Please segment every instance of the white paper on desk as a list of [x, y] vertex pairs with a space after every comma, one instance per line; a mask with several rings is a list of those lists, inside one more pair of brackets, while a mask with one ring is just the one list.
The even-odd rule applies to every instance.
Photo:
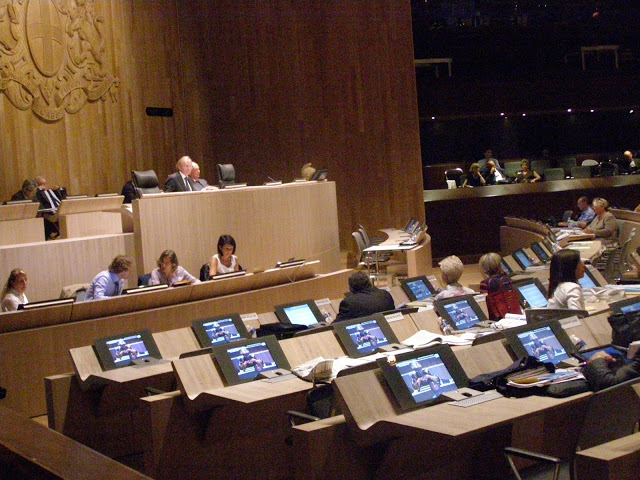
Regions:
[[526, 324], [526, 318], [524, 315], [508, 314], [504, 318], [496, 322], [493, 326], [498, 329], [506, 329], [521, 326]]
[[531, 387], [547, 385], [561, 383], [574, 380], [584, 379], [584, 376], [579, 372], [575, 370], [557, 369], [554, 373], [548, 373], [537, 375], [538, 381], [530, 383], [518, 383], [510, 381], [506, 383], [507, 385], [519, 388], [531, 388]]
[[449, 335], [435, 334], [425, 330], [421, 330], [416, 333], [402, 342], [403, 344], [415, 348], [428, 346], [443, 343], [451, 345], [470, 345], [476, 337], [477, 335], [473, 333], [466, 333], [459, 335]]

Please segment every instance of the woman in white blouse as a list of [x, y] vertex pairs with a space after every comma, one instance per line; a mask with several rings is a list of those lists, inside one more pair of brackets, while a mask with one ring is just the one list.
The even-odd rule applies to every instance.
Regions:
[[2, 312], [18, 310], [18, 305], [28, 303], [28, 300], [25, 294], [28, 286], [28, 279], [27, 275], [23, 270], [16, 268], [11, 271], [7, 282], [2, 292]]
[[582, 288], [577, 281], [584, 276], [586, 267], [580, 258], [579, 251], [568, 249], [564, 249], [554, 254], [551, 260], [548, 298], [548, 308], [555, 309], [562, 309], [585, 310], [585, 306]]

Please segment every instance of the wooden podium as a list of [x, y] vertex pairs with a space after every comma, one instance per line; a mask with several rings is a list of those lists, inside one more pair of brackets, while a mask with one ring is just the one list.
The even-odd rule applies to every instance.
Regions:
[[120, 210], [125, 196], [118, 195], [116, 196], [75, 198], [71, 199], [63, 199], [56, 213], [58, 219], [61, 238], [71, 238], [123, 233], [122, 224], [122, 215]]
[[0, 245], [9, 245], [27, 243], [39, 242], [44, 240], [44, 224], [42, 218], [36, 218], [39, 204], [31, 202], [7, 205], [0, 205]]

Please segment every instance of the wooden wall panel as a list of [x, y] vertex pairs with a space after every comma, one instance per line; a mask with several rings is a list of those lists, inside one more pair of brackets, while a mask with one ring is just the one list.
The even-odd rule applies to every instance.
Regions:
[[[85, 105], [82, 110], [55, 123], [45, 123], [29, 111], [17, 111], [2, 94], [0, 102], [0, 197], [5, 199], [18, 190], [24, 178], [42, 174], [52, 183], [66, 185], [71, 193], [99, 193], [120, 190], [132, 169], [155, 169], [162, 183], [180, 155], [188, 154], [201, 163], [204, 178], [214, 182], [216, 163], [235, 163], [239, 179], [261, 184], [269, 176], [287, 181], [299, 176], [301, 166], [310, 160], [317, 167], [328, 167], [338, 187], [341, 247], [355, 250], [350, 234], [360, 222], [369, 229], [403, 225], [409, 217], [424, 218], [417, 105], [409, 1], [390, 0], [332, 1], [328, 0], [259, 2], [252, 0], [197, 1], [155, 0], [94, 0], [95, 10], [104, 18], [104, 36], [108, 69], [121, 80], [116, 104], [110, 99]], [[145, 117], [145, 106], [173, 107], [173, 118]]]

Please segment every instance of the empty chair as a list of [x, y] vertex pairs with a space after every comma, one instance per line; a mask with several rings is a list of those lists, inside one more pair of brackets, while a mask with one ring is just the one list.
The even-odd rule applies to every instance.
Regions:
[[382, 237], [374, 236], [369, 236], [366, 231], [363, 225], [359, 224], [358, 226], [358, 230], [360, 231], [367, 246], [376, 245], [380, 244], [383, 240], [383, 238]]
[[563, 157], [558, 160], [557, 164], [558, 168], [563, 168], [565, 173], [565, 176], [570, 176], [571, 174], [571, 168], [577, 166], [577, 162], [575, 157]]
[[138, 278], [138, 286], [147, 286], [151, 285], [151, 273], [147, 273], [147, 274], [140, 275]]
[[541, 160], [535, 160], [531, 161], [531, 169], [541, 174], [552, 167], [551, 166], [549, 160], [539, 159]]
[[547, 168], [544, 172], [544, 177], [545, 181], [559, 180], [563, 180], [565, 177], [565, 173], [563, 168]]
[[159, 183], [158, 178], [154, 170], [140, 171], [133, 170], [131, 173], [135, 191], [136, 193], [136, 198], [140, 198], [146, 194], [155, 194], [162, 193], [162, 191], [159, 187]]
[[597, 161], [593, 159], [586, 159], [582, 161], [581, 165], [584, 166], [597, 166], [599, 165], [598, 161]]
[[505, 174], [507, 177], [514, 178], [518, 175], [517, 174], [521, 169], [521, 162], [519, 161], [508, 161], [510, 162], [505, 162]]
[[580, 426], [572, 441], [567, 457], [560, 458], [512, 447], [506, 447], [505, 452], [511, 468], [517, 479], [522, 479], [513, 461], [513, 457], [521, 458], [547, 464], [553, 467], [554, 471], [553, 479], [557, 480], [562, 463], [569, 463], [570, 476], [571, 480], [576, 480], [575, 464], [576, 452], [583, 450], [629, 435], [633, 433], [640, 414], [640, 400], [634, 389], [633, 385], [638, 383], [640, 379], [635, 379], [596, 392], [590, 397], [582, 411], [573, 413]]
[[235, 184], [235, 170], [233, 164], [218, 164], [217, 167], [219, 182], [220, 186], [232, 185]]
[[599, 173], [598, 175], [602, 177], [606, 177], [618, 175], [618, 165], [615, 164], [611, 162], [602, 162], [599, 166]]
[[577, 166], [571, 168], [571, 176], [574, 178], [590, 178], [591, 176], [591, 167], [589, 166]]
[[464, 173], [462, 169], [460, 168], [454, 168], [452, 169], [446, 169], [445, 174], [446, 180], [451, 180], [455, 181], [457, 187], [461, 187], [462, 186], [462, 182], [461, 177], [462, 177]]

